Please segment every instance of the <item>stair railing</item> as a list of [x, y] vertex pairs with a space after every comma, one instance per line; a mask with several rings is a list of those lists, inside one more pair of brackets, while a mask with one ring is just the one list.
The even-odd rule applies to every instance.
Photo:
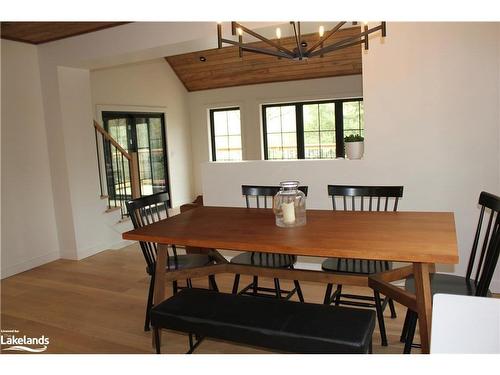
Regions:
[[[100, 125], [95, 120], [93, 124], [95, 133], [96, 148], [101, 198], [107, 198], [108, 202], [108, 212], [120, 208], [122, 220], [126, 216], [128, 216], [125, 204], [126, 200], [141, 197], [140, 186], [138, 156], [137, 152], [128, 152]], [[103, 177], [103, 168], [105, 172]]]

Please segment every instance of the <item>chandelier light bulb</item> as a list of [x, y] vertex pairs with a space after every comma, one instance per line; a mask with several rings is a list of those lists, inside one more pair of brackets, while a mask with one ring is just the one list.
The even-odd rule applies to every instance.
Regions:
[[281, 37], [281, 30], [280, 28], [276, 28], [276, 36], [279, 40]]
[[217, 21], [217, 24], [220, 25], [222, 24], [222, 21]]
[[241, 28], [237, 28], [237, 32], [239, 36], [242, 36], [243, 34], [243, 30]]
[[319, 27], [319, 36], [322, 37], [323, 37], [324, 33], [324, 26], [322, 25], [320, 26]]
[[363, 21], [364, 26], [367, 26], [368, 25], [368, 21]]

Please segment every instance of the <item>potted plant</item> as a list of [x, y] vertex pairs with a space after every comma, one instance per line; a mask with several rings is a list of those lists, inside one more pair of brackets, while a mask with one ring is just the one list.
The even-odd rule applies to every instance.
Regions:
[[353, 160], [362, 159], [364, 152], [364, 137], [358, 134], [352, 134], [345, 137], [344, 140], [346, 154], [348, 159]]

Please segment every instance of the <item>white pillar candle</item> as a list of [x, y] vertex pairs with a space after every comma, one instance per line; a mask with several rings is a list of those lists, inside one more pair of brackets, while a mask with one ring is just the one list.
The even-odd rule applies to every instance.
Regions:
[[286, 224], [293, 224], [295, 221], [295, 215], [294, 202], [290, 202], [288, 203], [282, 203], [281, 208], [282, 208], [283, 216], [283, 222]]

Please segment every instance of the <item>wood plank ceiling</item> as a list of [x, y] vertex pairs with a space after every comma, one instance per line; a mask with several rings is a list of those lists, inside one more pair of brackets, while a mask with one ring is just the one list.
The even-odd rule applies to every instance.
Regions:
[[[166, 57], [167, 61], [171, 66], [188, 91], [194, 91], [235, 86], [263, 83], [287, 81], [337, 76], [361, 74], [362, 70], [362, 46], [358, 45], [327, 54], [322, 57], [314, 57], [307, 60], [296, 61], [243, 51], [243, 57], [239, 59], [238, 47], [231, 46], [220, 49], [212, 49]], [[325, 46], [360, 33], [360, 26], [351, 28], [342, 29], [329, 39]], [[296, 46], [294, 37], [281, 38], [281, 44], [292, 50]], [[303, 39], [310, 46], [319, 39], [318, 33], [303, 35]], [[262, 42], [257, 42], [250, 45], [264, 48], [271, 48]], [[206, 61], [200, 61], [200, 57], [204, 57]], [[214, 29], [214, 39], [217, 37]]]
[[1, 22], [1, 38], [11, 40], [33, 44], [39, 44], [79, 35], [117, 26], [128, 23], [129, 22]]

